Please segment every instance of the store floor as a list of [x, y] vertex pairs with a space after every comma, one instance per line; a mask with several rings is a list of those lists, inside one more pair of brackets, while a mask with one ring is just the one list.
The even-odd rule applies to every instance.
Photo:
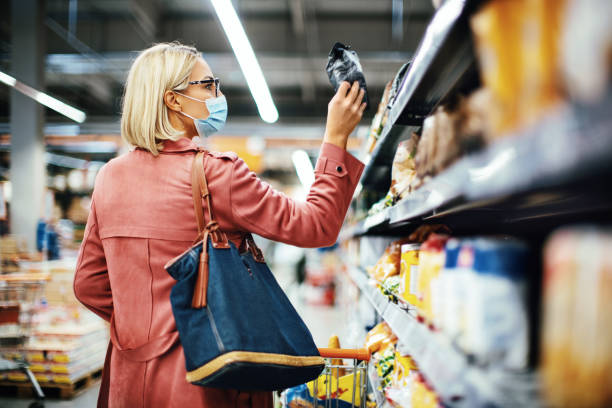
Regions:
[[[306, 305], [299, 300], [298, 291], [297, 287], [287, 288], [287, 291], [294, 305], [311, 331], [316, 343], [320, 347], [325, 347], [328, 343], [329, 336], [333, 334], [338, 334], [334, 331], [341, 325], [343, 315], [339, 309], [327, 306], [316, 306]], [[48, 400], [44, 403], [46, 408], [90, 408], [96, 406], [97, 399], [100, 382], [98, 381], [90, 386], [89, 388], [72, 400]], [[34, 399], [27, 399], [7, 398], [0, 395], [0, 408], [27, 408]]]

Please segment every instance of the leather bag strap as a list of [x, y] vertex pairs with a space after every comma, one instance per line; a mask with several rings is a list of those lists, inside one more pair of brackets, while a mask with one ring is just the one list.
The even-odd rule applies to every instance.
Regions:
[[[204, 168], [205, 152], [199, 151], [195, 157], [192, 166], [192, 193], [194, 208], [199, 230], [198, 240], [202, 239], [202, 251], [200, 255], [197, 278], [192, 299], [192, 308], [202, 308], [207, 306], [207, 290], [209, 278], [209, 265], [208, 242], [209, 238], [214, 249], [229, 249], [230, 247], [227, 236], [220, 228], [213, 215], [211, 196], [208, 187]], [[256, 245], [250, 233], [245, 239], [249, 249], [257, 262], [265, 263], [261, 250]], [[206, 204], [209, 218], [209, 222], [205, 224], [204, 213], [201, 200], [202, 198], [206, 199]]]

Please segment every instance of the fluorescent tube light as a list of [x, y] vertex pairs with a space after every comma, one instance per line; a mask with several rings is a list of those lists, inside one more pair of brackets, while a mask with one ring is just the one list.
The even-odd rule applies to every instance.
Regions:
[[16, 83], [17, 82], [15, 78], [0, 71], [0, 82], [2, 82], [9, 86], [14, 87]]
[[301, 183], [307, 191], [309, 190], [315, 179], [314, 173], [314, 169], [309, 157], [306, 151], [302, 150], [297, 150], [292, 153], [292, 160], [296, 170], [297, 175]]
[[278, 112], [276, 108], [261, 69], [254, 52], [235, 10], [230, 0], [211, 0], [212, 5], [218, 17], [232, 48], [247, 82], [248, 86], [257, 106], [261, 118], [266, 122], [273, 123], [278, 120]]
[[0, 82], [12, 87], [23, 94], [33, 99], [39, 103], [79, 123], [83, 123], [86, 118], [86, 114], [82, 111], [75, 108], [61, 101], [35, 89], [17, 80], [13, 77], [0, 71]]

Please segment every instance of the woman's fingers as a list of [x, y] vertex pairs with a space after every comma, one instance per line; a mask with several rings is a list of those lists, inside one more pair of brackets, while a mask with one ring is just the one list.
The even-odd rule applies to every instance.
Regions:
[[351, 85], [349, 82], [345, 81], [343, 81], [338, 88], [336, 95], [338, 95], [341, 97], [345, 97], [351, 86]]
[[347, 96], [348, 102], [351, 104], [353, 104], [358, 95], [359, 91], [359, 84], [356, 80], [352, 85], [348, 95]]
[[363, 113], [365, 110], [367, 105], [366, 102], [363, 102], [360, 107], [359, 110], [360, 114], [364, 114]]

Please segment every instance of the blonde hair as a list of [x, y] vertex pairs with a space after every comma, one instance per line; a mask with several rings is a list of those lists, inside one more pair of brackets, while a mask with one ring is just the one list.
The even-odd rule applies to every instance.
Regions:
[[164, 101], [164, 93], [168, 90], [181, 90], [187, 87], [190, 74], [196, 62], [200, 55], [194, 47], [184, 45], [177, 42], [157, 44], [141, 52], [132, 65], [128, 74], [122, 102], [121, 133], [124, 140], [130, 145], [143, 148], [157, 156], [162, 147], [162, 141], [167, 140], [177, 140], [182, 137], [182, 132], [178, 131], [171, 125], [168, 115], [168, 108]]

